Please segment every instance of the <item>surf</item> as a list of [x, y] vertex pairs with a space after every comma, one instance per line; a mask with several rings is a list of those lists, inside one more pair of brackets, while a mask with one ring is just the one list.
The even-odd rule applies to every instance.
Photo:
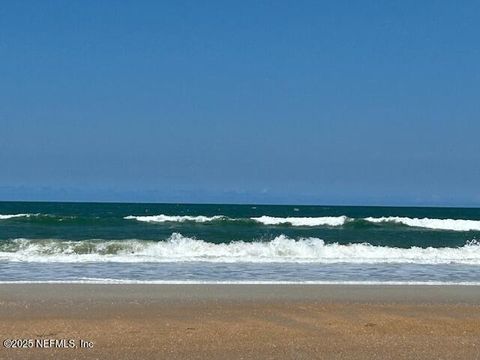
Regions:
[[348, 244], [328, 243], [318, 238], [305, 238], [293, 239], [281, 234], [270, 241], [234, 241], [227, 243], [212, 243], [174, 233], [165, 240], [151, 241], [134, 239], [128, 240], [83, 240], [79, 241], [50, 239], [14, 239], [0, 245], [0, 260], [12, 262], [168, 262], [219, 262], [229, 263], [236, 262], [269, 263], [273, 262], [330, 264], [335, 263], [366, 263], [370, 264], [381, 263], [459, 264], [480, 265], [480, 244], [475, 240], [467, 242], [464, 246], [455, 248], [423, 248], [419, 247], [401, 248], [382, 246], [376, 246], [366, 243], [356, 243]]

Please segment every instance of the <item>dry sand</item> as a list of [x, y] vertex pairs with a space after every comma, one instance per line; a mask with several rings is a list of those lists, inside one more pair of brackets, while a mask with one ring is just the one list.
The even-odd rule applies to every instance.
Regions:
[[47, 348], [13, 349], [0, 348], [0, 359], [285, 359], [480, 359], [480, 287], [468, 286], [396, 286], [312, 285], [11, 285], [1, 284], [0, 289], [0, 340], [15, 339], [50, 340], [73, 339], [78, 347], [80, 339], [93, 342], [93, 348], [73, 348], [69, 349]]

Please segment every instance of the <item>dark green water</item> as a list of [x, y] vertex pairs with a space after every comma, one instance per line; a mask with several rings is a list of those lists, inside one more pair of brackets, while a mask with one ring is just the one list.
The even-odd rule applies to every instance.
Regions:
[[[0, 202], [0, 214], [35, 214], [35, 216], [13, 218], [0, 220], [0, 241], [17, 238], [82, 240], [91, 239], [125, 239], [166, 240], [173, 232], [215, 243], [235, 241], [269, 241], [282, 234], [292, 238], [307, 237], [321, 238], [329, 243], [336, 242], [343, 244], [365, 242], [374, 245], [401, 247], [405, 248], [413, 246], [428, 247], [455, 247], [464, 245], [468, 241], [480, 238], [480, 209], [445, 208], [357, 207], [237, 205], [136, 204], [86, 203], [48, 203]], [[289, 224], [266, 225], [250, 220], [251, 217], [269, 216], [281, 218], [294, 217], [335, 217], [346, 216], [351, 220], [340, 226], [293, 226]], [[392, 222], [374, 223], [362, 220], [369, 217], [398, 217], [440, 219], [445, 220], [444, 229], [408, 226]], [[194, 221], [172, 222], [143, 222], [124, 218], [128, 216], [152, 216], [161, 214], [173, 216], [204, 216], [209, 217], [221, 215], [237, 221], [220, 220], [200, 223]], [[478, 221], [478, 230], [466, 231], [452, 231], [448, 225], [448, 220], [462, 219]]]
[[11, 281], [103, 279], [150, 281], [352, 281], [411, 281], [480, 282], [480, 247], [476, 241], [480, 238], [480, 209], [381, 207], [232, 205], [168, 204], [59, 203], [0, 202], [0, 281]]

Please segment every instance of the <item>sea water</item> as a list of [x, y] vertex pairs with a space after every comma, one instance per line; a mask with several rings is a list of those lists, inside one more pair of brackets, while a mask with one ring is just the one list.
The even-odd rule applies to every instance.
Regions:
[[72, 282], [117, 283], [323, 283], [458, 284], [480, 284], [480, 209], [466, 208], [351, 207], [341, 206], [152, 204], [90, 203], [53, 203], [0, 202], [0, 282]]

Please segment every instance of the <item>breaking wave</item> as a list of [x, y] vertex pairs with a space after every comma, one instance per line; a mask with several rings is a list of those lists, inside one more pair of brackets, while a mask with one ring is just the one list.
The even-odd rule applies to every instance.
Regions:
[[266, 225], [276, 225], [287, 224], [293, 226], [340, 226], [344, 224], [349, 219], [345, 216], [331, 217], [284, 217], [286, 218], [280, 217], [263, 216], [259, 217], [250, 218], [259, 223]]
[[202, 223], [229, 219], [223, 215], [211, 216], [212, 217], [204, 216], [172, 216], [166, 215], [160, 214], [162, 215], [144, 216], [132, 216], [132, 215], [124, 217], [124, 219], [129, 220], [135, 220], [143, 222], [163, 223], [166, 222], [187, 222], [185, 221]]
[[0, 214], [0, 220], [5, 220], [13, 218], [25, 218], [38, 215], [39, 214]]
[[18, 262], [124, 262], [128, 263], [143, 262], [218, 262], [222, 263], [243, 262], [263, 263], [276, 262], [317, 263], [382, 263], [459, 264], [480, 265], [480, 244], [474, 240], [461, 247], [453, 248], [422, 248], [418, 247], [402, 248], [374, 246], [367, 243], [343, 245], [336, 243], [328, 244], [317, 238], [303, 238], [296, 240], [281, 235], [268, 242], [247, 242], [239, 241], [217, 244], [182, 236], [174, 232], [167, 240], [158, 242], [142, 240], [89, 240], [75, 241], [48, 239], [44, 240], [22, 239], [15, 239], [0, 244], [0, 260]]
[[350, 218], [344, 215], [340, 216], [308, 217], [278, 217], [263, 215], [265, 216], [246, 218], [230, 218], [224, 215], [208, 216], [173, 216], [160, 214], [162, 215], [142, 216], [127, 216], [123, 219], [154, 223], [177, 222], [190, 222], [203, 223], [219, 221], [234, 222], [251, 222], [269, 226], [284, 225], [300, 227], [328, 226], [332, 227], [348, 225], [355, 226], [355, 225], [376, 224], [386, 225], [393, 224], [437, 230], [458, 231], [464, 232], [469, 231], [480, 231], [480, 220], [448, 219], [414, 218], [390, 216], [392, 217], [380, 217]]
[[143, 222], [159, 223], [170, 222], [191, 222], [202, 223], [218, 221], [235, 222], [251, 222], [266, 225], [279, 225], [302, 226], [342, 226], [349, 218], [345, 216], [331, 217], [276, 217], [266, 216], [247, 218], [230, 218], [224, 215], [208, 216], [173, 216], [161, 214], [162, 215], [142, 216], [135, 216], [131, 215], [123, 218], [127, 220], [135, 220]]
[[[242, 224], [272, 226], [315, 227], [334, 227], [347, 226], [352, 228], [374, 226], [403, 226], [435, 230], [464, 232], [473, 231], [480, 231], [480, 220], [454, 219], [420, 218], [401, 217], [397, 216], [351, 218], [345, 215], [339, 216], [309, 217], [278, 217], [265, 215], [257, 217], [233, 218], [223, 215], [206, 216], [202, 215], [169, 215], [161, 214], [157, 215], [140, 216], [132, 215], [123, 217], [124, 220], [134, 220], [147, 223], [167, 223], [171, 222], [182, 223], [188, 222], [193, 223], [227, 222], [242, 225]], [[80, 224], [101, 223], [119, 225], [122, 220], [121, 216], [117, 218], [79, 215], [65, 215], [21, 213], [19, 214], [0, 214], [0, 220], [39, 223], [46, 225], [61, 222], [72, 224]]]
[[397, 217], [380, 217], [376, 218], [372, 217], [367, 217], [369, 218], [365, 218], [366, 221], [374, 223], [393, 223], [406, 225], [411, 227], [415, 227], [433, 229], [441, 230], [462, 231], [480, 231], [480, 221], [476, 220], [450, 219], [441, 219], [419, 218]]

